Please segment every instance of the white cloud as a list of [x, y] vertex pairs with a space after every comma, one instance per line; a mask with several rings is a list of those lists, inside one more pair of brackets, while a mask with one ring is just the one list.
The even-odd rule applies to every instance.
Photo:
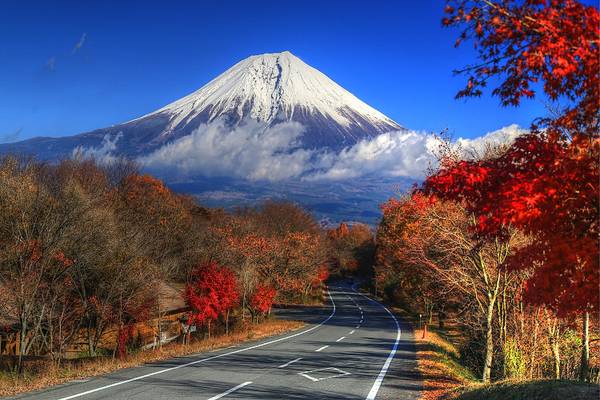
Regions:
[[506, 144], [510, 145], [517, 137], [528, 133], [529, 131], [520, 127], [516, 123], [488, 133], [483, 136], [473, 139], [466, 139], [460, 138], [455, 142], [460, 152], [467, 158], [471, 158], [483, 155], [488, 147]]
[[72, 158], [81, 159], [92, 159], [103, 164], [107, 164], [115, 161], [119, 158], [114, 154], [117, 147], [117, 143], [122, 136], [121, 132], [111, 138], [107, 133], [103, 138], [101, 145], [97, 147], [89, 147], [79, 146], [72, 151]]
[[284, 122], [268, 128], [256, 121], [249, 121], [233, 129], [227, 127], [220, 121], [200, 126], [191, 134], [177, 140], [138, 160], [144, 166], [152, 169], [175, 173], [185, 176], [199, 175], [216, 176], [230, 176], [254, 180], [268, 180], [275, 181], [298, 177], [305, 173], [307, 168], [311, 163], [313, 152], [300, 148], [299, 138], [303, 132], [303, 126], [296, 122]]
[[[252, 120], [248, 121], [235, 128], [230, 128], [220, 121], [202, 125], [189, 135], [180, 138], [137, 160], [143, 167], [167, 176], [178, 178], [205, 176], [219, 176], [240, 178], [256, 181], [260, 180], [279, 181], [290, 179], [300, 179], [308, 181], [335, 181], [370, 176], [423, 178], [429, 167], [435, 167], [441, 142], [436, 136], [418, 131], [394, 131], [361, 141], [340, 151], [302, 149], [300, 139], [305, 129], [298, 122], [283, 122], [270, 127]], [[452, 148], [467, 158], [483, 153], [487, 146], [511, 142], [518, 136], [528, 132], [515, 125], [511, 125], [474, 139], [460, 138], [452, 142]], [[101, 162], [110, 162], [116, 159], [117, 142], [122, 134], [113, 137], [105, 136], [100, 147], [85, 148], [79, 147], [73, 152], [74, 156], [93, 158]]]
[[87, 37], [87, 33], [84, 32], [77, 43], [76, 43], [74, 47], [73, 46], [72, 54], [76, 54], [82, 48], [86, 41]]
[[434, 161], [433, 150], [437, 141], [434, 137], [421, 132], [411, 131], [395, 131], [380, 135], [370, 140], [362, 140], [355, 145], [335, 154], [329, 153], [323, 158], [320, 168], [307, 176], [307, 180], [336, 180], [360, 177], [365, 175], [376, 174], [384, 176], [391, 176], [422, 177], [430, 163]]

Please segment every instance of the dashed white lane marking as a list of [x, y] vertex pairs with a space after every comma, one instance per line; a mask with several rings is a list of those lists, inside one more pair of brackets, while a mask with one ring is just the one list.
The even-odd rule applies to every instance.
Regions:
[[319, 348], [316, 350], [314, 351], [319, 352], [323, 350], [328, 347], [330, 346], [328, 345], [324, 345], [326, 346], [323, 346]]
[[390, 365], [396, 353], [401, 335], [400, 325], [397, 319], [393, 313], [389, 311], [389, 309], [382, 304], [358, 292], [356, 293], [360, 295], [374, 303], [382, 307], [392, 318], [395, 323], [397, 329], [397, 333], [395, 341], [393, 346], [388, 356], [370, 391], [368, 395], [365, 400], [375, 400], [375, 399], [380, 388], [386, 375]]
[[313, 331], [328, 322], [336, 313], [336, 306], [330, 291], [327, 292], [332, 303], [332, 312], [327, 318], [317, 325], [305, 330], [295, 333], [291, 335], [272, 340], [255, 345], [239, 349], [209, 357], [197, 360], [187, 363], [164, 369], [129, 379], [117, 382], [79, 393], [58, 399], [59, 400], [68, 400], [80, 397], [103, 390], [113, 387], [136, 381], [152, 376], [175, 370], [189, 366], [201, 363], [231, 355], [262, 347], [296, 337]]
[[354, 334], [355, 330], [353, 330], [349, 332], [349, 336], [350, 335]]
[[301, 358], [297, 358], [279, 366], [276, 368], [284, 368], [292, 364], [301, 360], [303, 359]]
[[335, 341], [338, 342], [339, 342], [343, 340], [344, 338], [345, 340], [345, 336], [344, 336], [340, 337], [340, 338]]
[[360, 328], [360, 324], [358, 325], [357, 325], [355, 329], [359, 329]]
[[212, 397], [207, 400], [216, 400], [221, 398], [229, 394], [246, 386], [251, 384], [253, 382], [249, 381], [248, 381], [234, 387], [218, 395]]

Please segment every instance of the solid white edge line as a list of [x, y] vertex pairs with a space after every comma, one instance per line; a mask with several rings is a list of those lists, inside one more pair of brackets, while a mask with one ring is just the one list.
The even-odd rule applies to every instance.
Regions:
[[356, 292], [356, 293], [377, 304], [381, 306], [393, 319], [395, 323], [397, 329], [397, 333], [395, 341], [393, 346], [385, 362], [372, 387], [370, 391], [365, 400], [375, 400], [377, 394], [382, 384], [386, 374], [393, 359], [396, 353], [401, 335], [401, 331], [399, 323], [397, 319], [393, 313], [389, 311], [389, 309], [382, 304], [377, 301], [370, 298], [362, 293]]
[[247, 381], [228, 390], [218, 395], [212, 397], [207, 400], [216, 400], [221, 398], [231, 393], [252, 383], [251, 381]]
[[336, 307], [330, 292], [328, 289], [328, 294], [333, 307], [330, 315], [323, 321], [317, 325], [303, 331], [287, 336], [248, 347], [217, 355], [190, 362], [150, 373], [140, 376], [93, 389], [66, 397], [59, 398], [58, 400], [68, 400], [80, 397], [106, 389], [128, 383], [163, 373], [182, 368], [192, 365], [227, 356], [262, 347], [296, 337], [312, 331], [322, 326], [332, 318], [336, 311]]
[[301, 360], [303, 359], [301, 358], [297, 358], [279, 366], [276, 368], [284, 368], [292, 364]]
[[319, 352], [327, 348], [328, 347], [330, 346], [328, 345], [324, 345], [326, 346], [323, 346], [319, 348], [316, 350], [315, 351], [315, 352]]

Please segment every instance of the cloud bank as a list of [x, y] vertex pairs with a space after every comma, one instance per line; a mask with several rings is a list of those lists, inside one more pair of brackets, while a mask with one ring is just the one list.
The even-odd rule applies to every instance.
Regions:
[[[137, 160], [145, 168], [161, 175], [181, 179], [203, 176], [214, 177], [218, 176], [239, 178], [255, 181], [279, 181], [293, 179], [308, 181], [338, 181], [369, 176], [423, 178], [429, 167], [435, 167], [441, 140], [435, 136], [424, 132], [404, 130], [391, 132], [360, 142], [336, 152], [331, 150], [314, 150], [302, 148], [300, 139], [304, 131], [303, 126], [296, 122], [285, 122], [269, 127], [254, 121], [249, 121], [235, 128], [230, 128], [220, 121], [202, 125], [191, 134], [178, 139]], [[488, 146], [511, 142], [518, 136], [528, 132], [515, 125], [510, 125], [475, 139], [459, 138], [452, 143], [453, 148], [466, 158], [483, 153]], [[120, 134], [112, 138], [105, 137], [101, 146], [94, 148], [79, 148], [74, 151], [78, 156], [106, 162], [114, 160]]]

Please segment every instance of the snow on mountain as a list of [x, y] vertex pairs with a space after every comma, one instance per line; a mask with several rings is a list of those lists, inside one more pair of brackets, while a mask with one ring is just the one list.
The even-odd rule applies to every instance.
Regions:
[[321, 149], [338, 150], [391, 131], [404, 130], [400, 125], [360, 100], [322, 73], [308, 65], [289, 52], [285, 52], [256, 55], [242, 60], [198, 90], [158, 110], [124, 123], [73, 136], [58, 138], [36, 138], [21, 142], [0, 145], [0, 153], [9, 151], [34, 154], [43, 159], [53, 159], [68, 156], [78, 147], [88, 148], [102, 146], [105, 141], [115, 142], [115, 138], [119, 138], [115, 145], [114, 154], [132, 157], [139, 157], [155, 151], [165, 145], [192, 134], [201, 126], [218, 122], [234, 129], [249, 122], [258, 122], [268, 128], [283, 122], [297, 122], [303, 127], [298, 142], [299, 146], [308, 149]]
[[198, 118], [205, 122], [211, 122], [220, 117], [227, 116], [230, 122], [235, 124], [248, 117], [256, 121], [271, 124], [283, 121], [296, 121], [306, 124], [311, 128], [319, 128], [321, 136], [328, 136], [329, 131], [333, 131], [333, 137], [327, 141], [329, 145], [349, 144], [361, 139], [401, 128], [397, 123], [363, 102], [337, 84], [321, 72], [308, 65], [288, 51], [273, 53], [252, 56], [241, 61], [197, 91], [137, 120], [167, 115], [169, 121], [163, 133], [167, 135], [192, 123]]

